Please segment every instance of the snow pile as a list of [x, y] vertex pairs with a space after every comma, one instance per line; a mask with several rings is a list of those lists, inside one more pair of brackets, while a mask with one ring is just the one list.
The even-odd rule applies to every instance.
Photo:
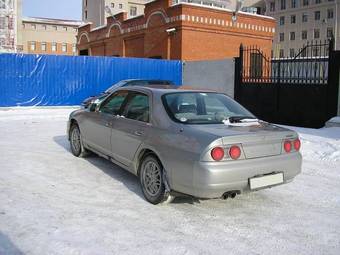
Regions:
[[312, 160], [317, 160], [335, 162], [340, 161], [340, 127], [333, 127], [318, 129], [308, 129], [304, 128], [288, 127], [293, 129], [299, 133], [302, 143], [302, 152], [305, 159]]

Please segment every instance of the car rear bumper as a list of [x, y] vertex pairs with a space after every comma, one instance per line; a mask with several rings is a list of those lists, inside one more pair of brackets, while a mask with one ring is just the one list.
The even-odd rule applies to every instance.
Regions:
[[190, 195], [201, 198], [217, 198], [222, 196], [225, 192], [232, 191], [236, 191], [245, 192], [250, 191], [249, 179], [258, 176], [274, 173], [283, 173], [284, 177], [284, 183], [290, 182], [293, 178], [301, 172], [302, 157], [300, 153], [291, 153], [289, 154], [284, 154], [277, 156], [243, 160], [220, 162], [199, 162], [195, 164], [193, 177], [193, 189]]

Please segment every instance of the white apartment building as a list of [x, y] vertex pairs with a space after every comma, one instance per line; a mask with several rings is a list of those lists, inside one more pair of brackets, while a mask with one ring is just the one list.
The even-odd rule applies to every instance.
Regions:
[[[334, 37], [336, 49], [340, 49], [340, 0], [266, 0], [266, 15], [274, 17], [277, 21], [276, 32], [273, 44], [273, 57], [294, 57], [307, 42], [315, 41], [319, 42]], [[322, 55], [322, 53], [316, 51], [313, 55]]]
[[106, 18], [121, 12], [127, 12], [128, 18], [130, 18], [144, 14], [144, 4], [150, 0], [82, 0], [82, 18], [83, 22], [92, 22], [94, 27], [102, 26], [106, 24]]
[[8, 52], [9, 53], [22, 52], [21, 31], [20, 33], [21, 27], [21, 11], [22, 7], [21, 4], [21, 0], [0, 0], [0, 53], [4, 53]]

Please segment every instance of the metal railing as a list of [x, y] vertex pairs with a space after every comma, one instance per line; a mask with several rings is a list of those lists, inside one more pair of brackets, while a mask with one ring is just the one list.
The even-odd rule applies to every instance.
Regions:
[[243, 82], [260, 82], [281, 83], [326, 84], [328, 80], [328, 60], [329, 52], [332, 48], [333, 40], [323, 42], [319, 41], [310, 42], [303, 46], [299, 52], [294, 57], [280, 58], [273, 59], [269, 57], [257, 46], [240, 46], [241, 72]]

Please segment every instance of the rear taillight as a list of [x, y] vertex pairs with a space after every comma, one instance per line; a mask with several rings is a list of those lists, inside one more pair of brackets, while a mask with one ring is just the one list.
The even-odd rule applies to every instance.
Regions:
[[284, 142], [284, 148], [285, 152], [289, 153], [290, 151], [291, 153], [292, 146], [291, 141], [288, 141], [288, 140]]
[[221, 147], [216, 147], [212, 149], [211, 152], [211, 156], [215, 161], [219, 161], [223, 159], [224, 157], [224, 149]]
[[229, 152], [230, 157], [235, 160], [239, 158], [241, 154], [241, 150], [238, 146], [234, 145], [235, 146], [230, 147]]
[[301, 143], [298, 137], [295, 141], [294, 139], [293, 146], [294, 144], [294, 148], [296, 151], [300, 151], [299, 150], [301, 146]]

